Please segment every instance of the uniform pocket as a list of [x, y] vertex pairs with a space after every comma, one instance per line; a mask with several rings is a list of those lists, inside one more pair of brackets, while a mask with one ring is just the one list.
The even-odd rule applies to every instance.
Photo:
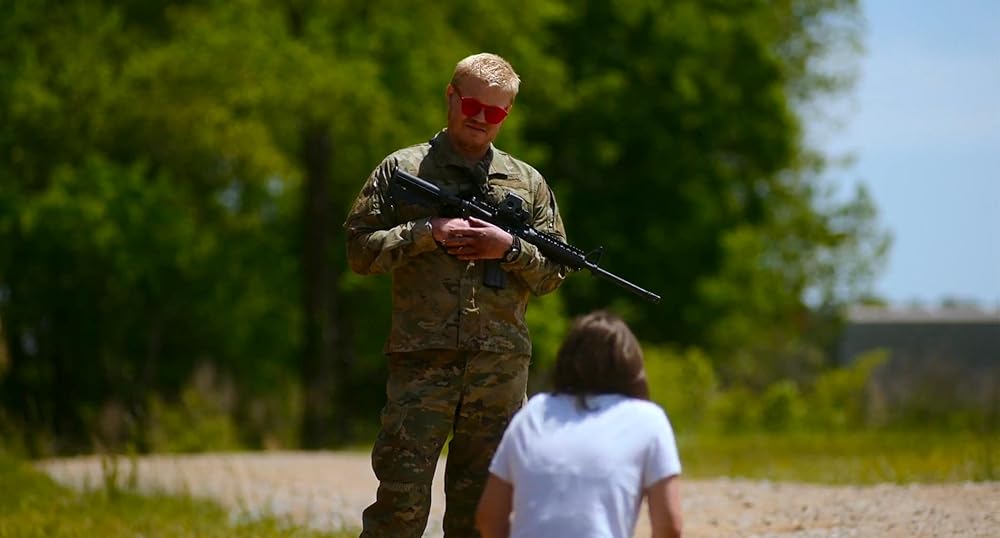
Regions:
[[394, 402], [388, 402], [382, 409], [380, 417], [381, 427], [384, 433], [394, 436], [399, 433], [403, 425], [406, 415], [406, 408]]
[[529, 211], [533, 204], [533, 198], [531, 193], [527, 188], [527, 183], [515, 178], [515, 179], [500, 180], [498, 179], [490, 180], [491, 190], [490, 197], [493, 203], [499, 204], [505, 198], [508, 193], [514, 194], [525, 201], [525, 208]]

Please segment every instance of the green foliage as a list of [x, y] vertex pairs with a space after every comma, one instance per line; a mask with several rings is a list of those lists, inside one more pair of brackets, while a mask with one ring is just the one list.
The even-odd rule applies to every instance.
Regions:
[[696, 348], [690, 348], [679, 354], [667, 348], [647, 346], [644, 350], [647, 378], [650, 390], [650, 398], [667, 410], [674, 426], [682, 431], [702, 429], [710, 419], [708, 404], [717, 400], [719, 393], [718, 382], [710, 361], [704, 353]]
[[217, 381], [211, 368], [203, 366], [198, 371], [194, 380], [182, 390], [179, 403], [171, 405], [155, 395], [151, 397], [147, 424], [146, 441], [151, 451], [164, 453], [236, 450], [240, 448], [237, 427], [233, 420], [234, 389], [230, 383]]
[[184, 386], [177, 400], [173, 403], [157, 395], [151, 395], [141, 439], [150, 452], [179, 453], [209, 451], [226, 451], [254, 447], [269, 449], [285, 449], [297, 446], [301, 411], [301, 386], [294, 380], [275, 381], [276, 387], [268, 394], [251, 395], [249, 402], [241, 403], [237, 387], [231, 378], [221, 378], [211, 365], [200, 365], [191, 380]]
[[130, 449], [128, 455], [128, 470], [123, 469], [122, 460], [118, 455], [105, 453], [101, 455], [101, 476], [104, 494], [110, 498], [116, 498], [126, 491], [135, 491], [138, 486], [137, 460], [134, 450]]
[[703, 428], [710, 432], [717, 432], [729, 434], [760, 431], [760, 395], [742, 386], [736, 386], [719, 394], [718, 397], [708, 402], [708, 418], [704, 423]]
[[569, 329], [570, 322], [567, 318], [561, 294], [553, 293], [536, 299], [529, 304], [526, 316], [526, 320], [532, 339], [533, 358], [532, 367], [534, 372], [549, 372], [554, 366], [557, 353], [564, 337]]
[[313, 531], [280, 519], [266, 518], [234, 523], [230, 515], [215, 504], [189, 497], [157, 495], [139, 495], [130, 490], [102, 489], [80, 493], [61, 487], [48, 477], [26, 464], [0, 452], [0, 483], [4, 484], [4, 495], [0, 496], [0, 537], [37, 538], [66, 538], [84, 536], [98, 536], [110, 538], [144, 536], [152, 538], [177, 538], [195, 536], [208, 538], [238, 536], [262, 538], [340, 538], [355, 536], [357, 532], [326, 533]]
[[[665, 296], [660, 306], [641, 304], [606, 282], [574, 274], [561, 292], [533, 302], [527, 313], [535, 348], [533, 379], [544, 379], [571, 316], [599, 307], [621, 312], [645, 342], [700, 351], [652, 351], [651, 371], [673, 390], [657, 393], [682, 423], [757, 428], [762, 420], [791, 427], [798, 420], [797, 399], [809, 400], [840, 305], [866, 293], [888, 243], [875, 223], [875, 207], [862, 189], [847, 200], [835, 200], [820, 181], [826, 163], [803, 143], [800, 108], [850, 80], [824, 68], [831, 47], [857, 41], [857, 4], [854, 0], [716, 3], [519, 0], [502, 4], [443, 2], [431, 10], [412, 0], [281, 2], [262, 0], [200, 3], [136, 2], [74, 2], [14, 2], [0, 14], [0, 320], [6, 352], [0, 359], [0, 398], [10, 429], [23, 429], [27, 453], [85, 450], [113, 408], [140, 450], [294, 445], [309, 390], [318, 388], [347, 424], [375, 422], [382, 401], [383, 345], [388, 314], [387, 279], [347, 275], [339, 223], [365, 177], [387, 152], [428, 139], [445, 121], [443, 91], [456, 60], [475, 51], [492, 50], [510, 59], [523, 77], [522, 92], [497, 144], [536, 165], [554, 185], [572, 242], [584, 248], [606, 246], [606, 267]], [[188, 386], [199, 364], [212, 364], [231, 384], [225, 406]], [[490, 32], [466, 32], [469, 20], [490, 21]], [[311, 375], [315, 360], [328, 361], [323, 380]], [[767, 406], [744, 404], [766, 395]]]
[[[21, 261], [6, 273], [19, 294], [38, 299], [33, 303], [14, 302], [6, 312], [30, 338], [31, 346], [20, 351], [22, 358], [9, 381], [19, 385], [35, 414], [26, 419], [44, 423], [65, 412], [59, 399], [37, 399], [36, 387], [65, 383], [74, 360], [94, 365], [74, 373], [73, 405], [98, 407], [107, 397], [138, 404], [154, 383], [166, 391], [178, 387], [194, 366], [193, 358], [211, 356], [228, 369], [238, 363], [252, 373], [258, 363], [263, 374], [273, 370], [288, 353], [287, 328], [294, 318], [290, 305], [282, 305], [273, 294], [256, 292], [271, 285], [266, 279], [285, 277], [289, 265], [273, 264], [265, 268], [241, 265], [244, 260], [266, 255], [268, 244], [257, 241], [254, 252], [238, 240], [244, 230], [207, 230], [187, 208], [184, 190], [164, 178], [149, 177], [141, 165], [123, 169], [102, 159], [91, 159], [78, 169], [66, 165], [55, 170], [48, 188], [22, 200], [13, 254]], [[65, 434], [87, 427], [70, 423]], [[222, 307], [231, 314], [223, 317], [214, 314]], [[229, 280], [218, 280], [218, 271], [228, 273]]]
[[155, 396], [151, 397], [148, 409], [149, 416], [145, 434], [145, 441], [150, 451], [166, 453], [236, 450], [240, 448], [236, 426], [230, 415], [219, 409], [192, 388], [182, 390], [180, 403], [172, 405]]
[[649, 346], [646, 350], [646, 366], [652, 400], [665, 409], [678, 430], [706, 433], [724, 434], [756, 432], [860, 431], [875, 422], [877, 411], [866, 404], [871, 397], [872, 377], [886, 359], [885, 353], [876, 352], [861, 357], [850, 366], [825, 370], [808, 386], [789, 378], [780, 379], [756, 391], [743, 384], [721, 387], [709, 357], [697, 348], [690, 348], [681, 354], [662, 348]]
[[782, 380], [769, 386], [762, 396], [760, 403], [760, 426], [767, 431], [786, 431], [800, 423], [806, 414], [805, 406], [796, 383], [790, 380]]
[[874, 411], [866, 404], [869, 398], [868, 391], [871, 387], [871, 379], [874, 372], [888, 360], [888, 354], [883, 351], [875, 351], [856, 358], [849, 367], [831, 369], [820, 375], [814, 384], [811, 416], [813, 423], [818, 427], [834, 430], [856, 427], [870, 423]]
[[[208, 359], [236, 376], [245, 396], [268, 394], [270, 377], [291, 367], [297, 340], [297, 303], [286, 287], [294, 284], [297, 269], [289, 232], [290, 191], [271, 174], [289, 169], [263, 142], [267, 130], [232, 110], [247, 103], [214, 99], [208, 76], [200, 88], [176, 84], [161, 71], [154, 81], [148, 74], [164, 65], [150, 38], [141, 27], [148, 22], [128, 18], [143, 13], [104, 10], [81, 3], [61, 5], [44, 25], [29, 22], [33, 12], [24, 6], [12, 20], [21, 40], [4, 44], [17, 53], [3, 112], [16, 158], [0, 167], [0, 207], [17, 207], [17, 211], [0, 211], [0, 229], [6, 239], [0, 247], [0, 279], [11, 300], [0, 304], [4, 325], [16, 333], [4, 390], [5, 403], [31, 428], [56, 428], [65, 440], [79, 443], [106, 401], [122, 401], [133, 420], [140, 420], [151, 391], [174, 396], [197, 363]], [[171, 106], [163, 101], [165, 94], [188, 96]], [[73, 390], [64, 390], [72, 377]]]
[[[725, 253], [720, 240], [728, 231], [743, 226], [767, 227], [786, 214], [808, 217], [813, 209], [807, 184], [796, 188], [801, 142], [798, 122], [785, 90], [814, 72], [815, 64], [803, 62], [792, 46], [818, 37], [834, 19], [853, 17], [854, 2], [800, 2], [777, 5], [679, 2], [668, 5], [640, 2], [590, 1], [555, 26], [570, 79], [559, 106], [540, 122], [536, 138], [553, 147], [553, 158], [544, 164], [554, 178], [567, 208], [569, 232], [606, 244], [618, 264], [650, 287], [663, 292], [665, 304], [655, 318], [669, 317], [652, 331], [653, 307], [642, 305], [635, 319], [648, 339], [697, 343], [701, 334], [689, 318], [698, 314], [698, 280], [715, 274]], [[570, 285], [573, 306], [598, 304], [614, 297], [586, 284]], [[626, 213], [606, 200], [628, 200]], [[813, 93], [818, 88], [806, 83], [802, 87]]]

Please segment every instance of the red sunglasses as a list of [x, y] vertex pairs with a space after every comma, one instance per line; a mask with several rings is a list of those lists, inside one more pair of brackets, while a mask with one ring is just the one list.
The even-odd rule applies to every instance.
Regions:
[[508, 114], [509, 107], [503, 108], [496, 106], [484, 104], [475, 98], [467, 97], [463, 97], [456, 86], [455, 91], [459, 97], [461, 104], [461, 110], [464, 115], [470, 117], [476, 116], [483, 110], [486, 123], [497, 124], [502, 122]]

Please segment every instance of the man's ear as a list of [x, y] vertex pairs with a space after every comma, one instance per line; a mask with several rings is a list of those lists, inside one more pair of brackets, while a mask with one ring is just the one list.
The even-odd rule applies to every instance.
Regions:
[[450, 83], [445, 87], [444, 98], [445, 96], [445, 109], [446, 113], [450, 114], [452, 109], [451, 95], [456, 91]]

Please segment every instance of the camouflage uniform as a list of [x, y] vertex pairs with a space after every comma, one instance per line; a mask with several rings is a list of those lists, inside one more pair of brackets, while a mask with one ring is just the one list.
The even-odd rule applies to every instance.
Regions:
[[519, 256], [500, 265], [508, 275], [505, 289], [484, 287], [484, 263], [458, 260], [436, 244], [431, 232], [432, 209], [390, 198], [389, 180], [397, 167], [432, 182], [452, 193], [474, 188], [496, 203], [507, 192], [515, 192], [527, 202], [535, 228], [566, 238], [555, 199], [541, 175], [535, 169], [492, 146], [483, 160], [471, 167], [453, 149], [444, 130], [427, 143], [404, 148], [388, 156], [369, 176], [346, 221], [350, 267], [359, 274], [392, 273], [392, 326], [384, 349], [388, 358], [387, 402], [381, 417], [381, 428], [372, 453], [373, 468], [380, 481], [376, 502], [365, 510], [363, 537], [421, 537], [429, 515], [431, 483], [438, 457], [449, 434], [453, 435], [447, 459], [445, 533], [449, 538], [478, 537], [472, 518], [486, 478], [489, 461], [511, 416], [522, 404], [525, 393], [531, 344], [524, 317], [529, 296], [556, 290], [566, 276], [565, 268], [544, 258], [534, 246], [523, 241]]

